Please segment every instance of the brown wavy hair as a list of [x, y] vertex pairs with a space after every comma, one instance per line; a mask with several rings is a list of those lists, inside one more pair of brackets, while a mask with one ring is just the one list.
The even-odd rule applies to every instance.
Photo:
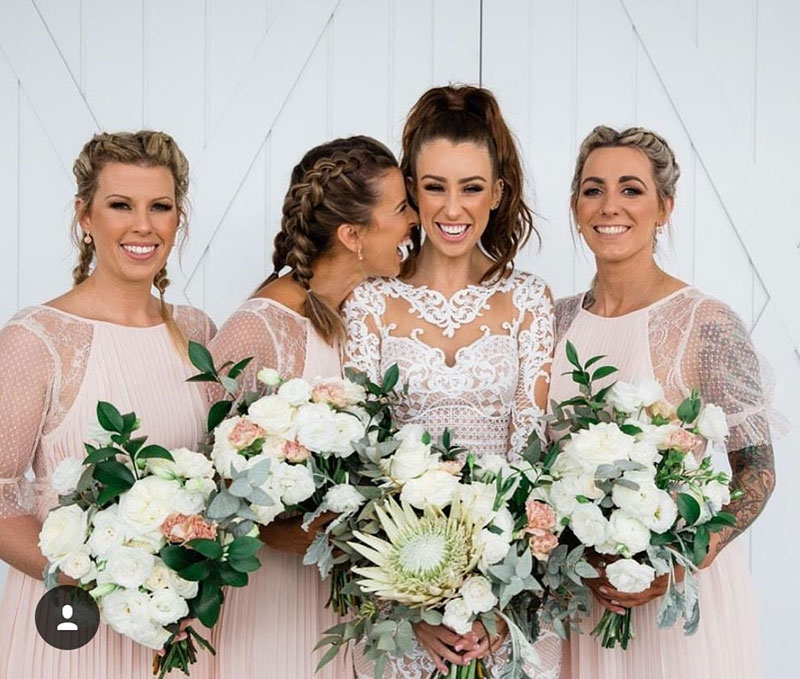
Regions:
[[[503, 181], [503, 191], [500, 205], [490, 213], [489, 221], [480, 241], [484, 250], [494, 262], [484, 276], [483, 281], [506, 277], [513, 269], [513, 262], [519, 250], [528, 240], [533, 233], [540, 237], [533, 224], [533, 213], [524, 200], [524, 181], [522, 167], [515, 140], [503, 117], [496, 99], [488, 89], [464, 85], [428, 89], [414, 105], [407, 118], [402, 135], [402, 154], [400, 167], [404, 175], [416, 184], [416, 161], [421, 148], [425, 143], [440, 139], [456, 143], [471, 142], [488, 149], [495, 176]], [[404, 265], [402, 275], [406, 277], [414, 273], [421, 237], [420, 229], [413, 229], [414, 249]]]
[[367, 136], [355, 136], [333, 140], [310, 149], [292, 171], [289, 188], [284, 201], [281, 228], [274, 240], [273, 272], [258, 288], [278, 278], [282, 269], [289, 266], [293, 278], [307, 290], [303, 311], [317, 332], [329, 343], [344, 337], [345, 331], [340, 314], [312, 289], [313, 262], [332, 247], [338, 227], [345, 223], [367, 226], [371, 223], [374, 209], [379, 198], [377, 182], [389, 169], [399, 167], [396, 158], [385, 145]]
[[[94, 242], [86, 243], [79, 221], [91, 208], [102, 169], [109, 163], [133, 164], [148, 167], [164, 167], [170, 170], [174, 180], [176, 208], [184, 237], [188, 204], [187, 197], [189, 177], [189, 165], [185, 156], [171, 136], [162, 132], [145, 130], [134, 132], [99, 133], [93, 136], [83, 147], [73, 166], [73, 172], [77, 185], [76, 198], [82, 201], [72, 219], [72, 238], [79, 251], [78, 263], [73, 270], [73, 287], [89, 278], [95, 255]], [[154, 277], [153, 284], [159, 292], [161, 316], [176, 346], [184, 355], [187, 351], [187, 340], [174, 319], [164, 299], [164, 293], [170, 282], [165, 265]]]

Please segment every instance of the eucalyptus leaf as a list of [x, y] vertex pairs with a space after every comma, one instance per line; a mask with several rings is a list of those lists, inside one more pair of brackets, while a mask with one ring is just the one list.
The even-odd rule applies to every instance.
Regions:
[[241, 500], [224, 490], [218, 493], [211, 502], [208, 508], [207, 513], [208, 517], [212, 519], [223, 519], [235, 514], [241, 505]]
[[254, 466], [247, 470], [247, 478], [250, 484], [255, 487], [257, 486], [261, 486], [266, 482], [270, 472], [271, 462], [269, 459], [264, 459], [254, 465]]
[[232, 495], [239, 498], [246, 498], [252, 492], [253, 488], [246, 477], [242, 477], [233, 481], [228, 488], [228, 492]]

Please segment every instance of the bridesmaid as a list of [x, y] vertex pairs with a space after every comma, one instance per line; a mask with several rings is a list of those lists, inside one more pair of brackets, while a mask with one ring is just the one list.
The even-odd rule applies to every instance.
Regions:
[[[407, 202], [403, 179], [394, 156], [384, 145], [368, 137], [358, 136], [330, 142], [311, 149], [294, 169], [284, 204], [280, 231], [275, 238], [274, 272], [224, 325], [209, 347], [217, 364], [254, 356], [242, 379], [243, 389], [257, 390], [256, 373], [262, 367], [273, 367], [285, 377], [341, 377], [340, 344], [345, 330], [337, 309], [356, 284], [368, 276], [398, 274], [416, 215]], [[314, 535], [299, 528], [300, 518], [272, 524], [261, 534], [268, 546], [261, 552], [262, 568], [251, 576], [249, 587], [230, 591], [223, 609], [217, 659], [219, 676], [229, 676], [234, 667], [236, 679], [261, 679], [270, 666], [282, 677], [340, 679], [353, 675], [344, 653], [315, 676], [314, 647], [326, 629], [338, 623], [335, 614], [325, 607], [331, 588], [327, 582], [321, 582], [316, 568], [302, 566], [302, 556]], [[286, 266], [290, 272], [280, 276]]]
[[[185, 381], [194, 371], [186, 359], [187, 338], [206, 343], [215, 331], [210, 320], [200, 309], [167, 306], [163, 296], [168, 283], [166, 263], [177, 234], [185, 228], [188, 162], [172, 138], [161, 132], [142, 131], [134, 133], [97, 134], [83, 148], [72, 169], [77, 181], [74, 234], [81, 256], [73, 272], [74, 288], [57, 299], [19, 311], [0, 331], [0, 406], [4, 424], [0, 431], [0, 557], [11, 566], [0, 606], [0, 677], [7, 679], [141, 679], [152, 674], [153, 651], [135, 643], [102, 624], [91, 643], [75, 651], [56, 651], [37, 634], [33, 610], [45, 592], [41, 579], [46, 560], [38, 549], [38, 533], [49, 509], [58, 503], [49, 481], [57, 463], [70, 456], [83, 456], [83, 443], [98, 400], [108, 400], [124, 410], [135, 410], [151, 440], [167, 447], [193, 447], [202, 439], [206, 404], [201, 388]], [[212, 677], [213, 657], [206, 653], [192, 671], [192, 677]], [[160, 297], [150, 294], [154, 285]], [[25, 473], [32, 467], [32, 481]]]
[[697, 387], [704, 401], [718, 404], [726, 413], [730, 431], [726, 451], [713, 451], [716, 468], [732, 470], [734, 486], [744, 489], [745, 495], [727, 508], [739, 519], [735, 528], [712, 534], [711, 549], [699, 578], [702, 618], [696, 635], [685, 637], [680, 623], [669, 629], [657, 629], [656, 616], [666, 584], [660, 578], [648, 591], [632, 595], [615, 591], [604, 578], [589, 581], [597, 600], [592, 619], [583, 623], [586, 630], [592, 629], [604, 607], [622, 613], [621, 606], [636, 607], [634, 618], [636, 637], [627, 651], [605, 649], [587, 634], [573, 636], [567, 648], [570, 676], [582, 679], [670, 679], [674, 677], [749, 679], [759, 676], [754, 592], [742, 542], [733, 540], [759, 516], [775, 484], [773, 455], [756, 355], [743, 322], [728, 306], [664, 272], [654, 260], [655, 244], [672, 211], [679, 169], [668, 143], [656, 133], [637, 127], [620, 132], [599, 126], [582, 142], [571, 188], [571, 207], [578, 230], [596, 258], [597, 274], [590, 291], [557, 302], [557, 341], [550, 398], [560, 401], [575, 394], [575, 385], [563, 374], [568, 371], [564, 344], [570, 339], [583, 359], [605, 353], [607, 362], [621, 369], [614, 377], [628, 381], [658, 379], [668, 400], [676, 405]]
[[[553, 304], [544, 280], [514, 268], [514, 259], [533, 231], [532, 214], [524, 200], [522, 167], [514, 140], [492, 93], [483, 88], [447, 86], [429, 89], [414, 105], [404, 126], [402, 167], [413, 199], [418, 208], [425, 239], [399, 278], [375, 278], [358, 286], [345, 307], [348, 335], [346, 362], [376, 379], [396, 362], [409, 389], [396, 411], [399, 423], [415, 422], [435, 435], [451, 427], [459, 444], [469, 448], [479, 457], [490, 454], [518, 457], [531, 430], [542, 431], [539, 419], [546, 405], [553, 343]], [[416, 679], [431, 676], [437, 668], [446, 675], [445, 661], [457, 664], [488, 656], [502, 646], [502, 636], [490, 640], [479, 622], [463, 637], [445, 627], [420, 623], [414, 626], [418, 643], [408, 656], [390, 657], [385, 677]], [[543, 661], [536, 679], [556, 678], [560, 661], [560, 644], [553, 631], [547, 630], [536, 647]], [[356, 653], [356, 668], [359, 678], [372, 679], [373, 664]], [[491, 677], [502, 676], [502, 652], [490, 668]], [[418, 244], [422, 235], [415, 229]]]

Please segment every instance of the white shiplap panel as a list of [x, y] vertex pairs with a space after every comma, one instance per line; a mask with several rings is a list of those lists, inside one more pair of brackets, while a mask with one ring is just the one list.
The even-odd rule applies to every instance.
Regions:
[[144, 54], [146, 35], [143, 24], [144, 0], [133, 0], [123, 3], [100, 0], [84, 0], [84, 75], [83, 92], [102, 129], [108, 131], [141, 129], [143, 122]]
[[61, 294], [72, 286], [71, 271], [76, 255], [71, 245], [69, 227], [72, 214], [72, 198], [75, 189], [60, 164], [40, 124], [36, 112], [26, 96], [20, 96], [19, 232], [19, 288], [18, 297], [20, 307], [43, 302]]
[[18, 265], [17, 250], [19, 225], [17, 198], [18, 192], [19, 132], [18, 128], [19, 112], [18, 106], [19, 94], [19, 84], [2, 53], [0, 53], [0, 110], [0, 235], [3, 245], [0, 251], [0, 324], [4, 323], [17, 309], [17, 287]]
[[433, 44], [433, 79], [435, 84], [446, 84], [450, 82], [460, 82], [472, 84], [478, 84], [480, 80], [480, 32], [481, 4], [480, 0], [434, 0], [434, 8], [433, 25], [434, 29]]
[[[330, 30], [331, 49], [330, 54], [330, 87], [328, 103], [330, 113], [329, 128], [332, 137], [349, 136], [355, 134], [365, 134], [384, 140], [389, 136], [389, 112], [387, 106], [391, 84], [389, 76], [390, 50], [388, 39], [390, 32], [390, 5], [369, 0], [342, 0], [332, 20]], [[319, 105], [325, 100], [319, 99]]]
[[81, 84], [81, 70], [82, 66], [81, 49], [81, 0], [35, 0], [34, 4], [41, 15], [60, 53], [67, 65], [75, 81]]

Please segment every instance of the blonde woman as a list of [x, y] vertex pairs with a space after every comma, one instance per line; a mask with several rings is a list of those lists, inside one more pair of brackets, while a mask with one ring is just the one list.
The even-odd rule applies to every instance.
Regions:
[[[186, 359], [186, 339], [207, 342], [215, 331], [211, 322], [200, 309], [167, 306], [163, 296], [168, 283], [166, 262], [185, 217], [189, 164], [172, 138], [160, 132], [143, 131], [135, 133], [99, 134], [87, 142], [76, 161], [75, 237], [80, 253], [71, 290], [51, 301], [19, 311], [0, 331], [0, 410], [4, 424], [0, 429], [0, 556], [10, 567], [0, 607], [0, 676], [4, 679], [141, 679], [152, 674], [153, 650], [138, 645], [103, 624], [90, 644], [73, 651], [59, 651], [39, 637], [34, 622], [34, 609], [45, 592], [41, 579], [46, 560], [37, 547], [39, 530], [49, 509], [58, 503], [50, 481], [55, 468], [64, 458], [84, 456], [83, 444], [98, 401], [109, 400], [124, 411], [135, 410], [142, 421], [142, 432], [166, 447], [194, 447], [204, 434], [205, 397], [200, 388], [185, 381], [194, 371]], [[192, 670], [192, 677], [212, 677], [213, 658], [206, 653]]]
[[737, 516], [737, 526], [712, 535], [709, 555], [699, 576], [702, 615], [697, 633], [688, 638], [679, 625], [659, 630], [656, 620], [666, 576], [657, 579], [649, 589], [636, 595], [618, 592], [603, 578], [588, 581], [596, 597], [593, 616], [583, 627], [591, 631], [605, 607], [618, 613], [632, 607], [636, 636], [627, 651], [603, 649], [589, 634], [573, 635], [567, 646], [568, 676], [583, 679], [671, 679], [679, 677], [750, 679], [759, 676], [754, 589], [741, 541], [733, 540], [759, 516], [775, 483], [773, 456], [758, 362], [745, 326], [728, 306], [663, 271], [654, 260], [655, 242], [672, 213], [679, 168], [667, 141], [652, 131], [636, 127], [622, 132], [599, 126], [582, 142], [572, 183], [571, 206], [579, 233], [596, 258], [597, 276], [590, 291], [557, 302], [557, 343], [550, 397], [558, 401], [575, 395], [564, 348], [569, 339], [584, 359], [600, 354], [621, 370], [611, 378], [632, 381], [655, 378], [663, 386], [667, 400], [677, 405], [696, 387], [704, 401], [715, 403], [725, 410], [730, 430], [726, 449], [712, 451], [716, 467], [733, 471], [733, 485], [743, 489], [745, 495], [727, 508]]

